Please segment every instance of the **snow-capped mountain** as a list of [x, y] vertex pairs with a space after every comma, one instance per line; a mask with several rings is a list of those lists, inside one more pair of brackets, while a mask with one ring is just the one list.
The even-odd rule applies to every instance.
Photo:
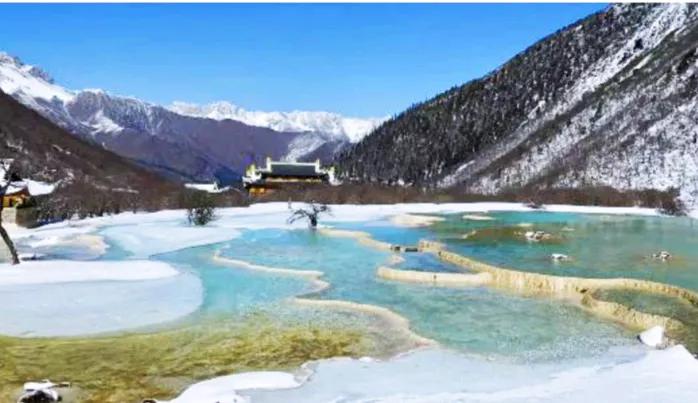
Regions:
[[90, 89], [78, 91], [69, 90], [57, 85], [51, 77], [40, 68], [25, 64], [15, 57], [0, 52], [0, 89], [72, 133], [169, 176], [194, 181], [216, 178], [225, 182], [236, 179], [248, 163], [262, 161], [267, 157], [292, 160], [310, 158], [332, 159], [332, 153], [364, 135], [380, 121], [349, 118], [326, 112], [249, 112], [229, 104], [219, 103], [217, 107], [197, 107], [180, 104], [169, 109], [131, 97], [117, 96], [101, 90]]
[[183, 115], [209, 118], [219, 120], [229, 119], [239, 121], [254, 126], [265, 127], [284, 132], [308, 132], [321, 133], [336, 139], [348, 138], [352, 143], [357, 142], [387, 119], [387, 117], [379, 118], [357, 118], [347, 117], [334, 113], [319, 111], [267, 112], [261, 111], [248, 111], [242, 107], [224, 101], [205, 105], [199, 105], [181, 102], [175, 102], [168, 109]]
[[620, 189], [659, 189], [678, 188], [682, 199], [693, 206], [698, 205], [698, 9], [695, 4], [625, 4], [611, 6], [539, 41], [488, 75], [452, 89], [406, 111], [384, 124], [339, 158], [343, 176], [386, 182], [459, 186], [473, 192], [493, 192], [521, 187], [553, 187], [610, 186]]
[[[76, 186], [83, 189], [113, 189], [122, 194], [138, 192], [142, 200], [148, 200], [153, 196], [160, 197], [164, 194], [177, 189], [175, 185], [115, 154], [80, 139], [38, 114], [9, 95], [0, 92], [0, 157], [14, 160], [13, 164], [19, 171], [33, 196], [53, 192], [57, 186]], [[4, 178], [4, 173], [0, 168], [0, 180]]]

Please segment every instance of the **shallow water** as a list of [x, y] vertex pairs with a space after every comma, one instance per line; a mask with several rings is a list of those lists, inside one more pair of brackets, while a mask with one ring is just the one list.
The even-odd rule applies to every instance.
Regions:
[[395, 267], [406, 270], [435, 272], [454, 273], [460, 273], [464, 272], [464, 269], [460, 267], [441, 260], [431, 253], [415, 252], [400, 254], [399, 257], [400, 262], [390, 265], [391, 267]]
[[552, 300], [519, 298], [483, 288], [449, 289], [389, 282], [377, 279], [375, 275], [376, 268], [388, 260], [390, 254], [361, 245], [353, 239], [328, 237], [309, 231], [258, 230], [243, 232], [241, 237], [232, 241], [223, 250], [224, 256], [247, 261], [262, 265], [301, 270], [319, 270], [325, 273], [323, 279], [332, 285], [314, 298], [343, 300], [386, 307], [406, 317], [416, 332], [451, 347], [499, 358], [506, 356], [524, 360], [543, 360], [565, 358], [605, 351], [609, 346], [627, 343], [630, 336], [617, 326], [601, 322], [576, 307]]
[[[446, 221], [438, 223], [431, 227], [429, 237], [445, 242], [450, 250], [493, 264], [528, 271], [567, 276], [608, 278], [623, 277], [643, 279], [675, 285], [698, 291], [698, 222], [689, 218], [620, 216], [538, 212], [504, 212], [487, 214], [495, 219], [491, 221], [476, 221], [463, 219], [461, 215], [448, 215]], [[524, 236], [525, 231], [545, 231], [554, 237], [549, 241], [537, 242], [527, 241]], [[672, 259], [665, 262], [652, 258], [651, 254], [666, 250], [672, 254]], [[570, 261], [556, 262], [551, 259], [552, 253], [561, 253], [571, 257]]]

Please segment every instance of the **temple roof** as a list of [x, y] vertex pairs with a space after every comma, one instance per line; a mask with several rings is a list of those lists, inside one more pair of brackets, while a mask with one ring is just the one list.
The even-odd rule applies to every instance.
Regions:
[[320, 177], [328, 175], [323, 172], [317, 172], [315, 164], [284, 163], [272, 163], [269, 171], [262, 172], [263, 176], [310, 177]]

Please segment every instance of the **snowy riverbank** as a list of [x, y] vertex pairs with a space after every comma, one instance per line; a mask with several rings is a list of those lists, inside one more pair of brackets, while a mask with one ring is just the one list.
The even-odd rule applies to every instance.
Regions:
[[267, 403], [296, 401], [309, 403], [342, 402], [410, 402], [419, 403], [454, 402], [586, 402], [590, 401], [648, 403], [693, 401], [698, 394], [698, 361], [682, 346], [652, 351], [639, 346], [610, 351], [606, 357], [560, 364], [541, 364], [521, 365], [494, 363], [440, 348], [417, 350], [386, 361], [338, 358], [308, 364], [295, 373], [263, 372], [245, 373], [216, 378], [192, 386], [170, 403], [210, 402], [234, 403], [250, 401]]

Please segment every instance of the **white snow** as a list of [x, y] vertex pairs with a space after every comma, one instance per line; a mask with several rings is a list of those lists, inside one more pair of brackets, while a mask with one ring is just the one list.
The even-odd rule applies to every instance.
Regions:
[[242, 107], [223, 101], [205, 105], [199, 105], [181, 102], [175, 102], [168, 108], [179, 114], [197, 117], [204, 117], [217, 120], [231, 119], [250, 125], [270, 128], [278, 131], [293, 132], [311, 132], [328, 134], [338, 138], [346, 137], [352, 142], [357, 142], [387, 119], [387, 117], [377, 118], [365, 118], [345, 117], [339, 114], [321, 111], [264, 112], [260, 111], [248, 111]]
[[23, 388], [26, 391], [30, 391], [46, 389], [51, 389], [59, 385], [47, 380], [43, 381], [37, 382], [28, 382], [24, 383]]
[[250, 372], [220, 377], [198, 383], [191, 386], [184, 391], [180, 396], [175, 399], [170, 401], [170, 403], [240, 403], [248, 400], [237, 394], [238, 391], [253, 389], [285, 389], [298, 387], [300, 384], [293, 375], [283, 372]]
[[[130, 281], [87, 281], [33, 284], [5, 285], [0, 286], [0, 334], [23, 337], [81, 336], [134, 329], [160, 324], [180, 319], [196, 311], [203, 301], [203, 288], [198, 276], [187, 273], [182, 273], [174, 276], [144, 280], [135, 280], [135, 274]], [[129, 261], [119, 262], [127, 266]], [[23, 266], [29, 262], [24, 262], [18, 266]]]
[[325, 136], [315, 133], [308, 133], [296, 137], [289, 143], [288, 152], [282, 159], [286, 161], [298, 161], [304, 156], [314, 151], [330, 140]]
[[37, 181], [28, 179], [24, 181], [28, 187], [29, 193], [33, 196], [37, 196], [49, 194], [55, 190], [56, 184], [46, 183], [48, 182]]
[[677, 346], [667, 350], [645, 352], [638, 348], [613, 350], [605, 357], [558, 364], [512, 364], [492, 362], [442, 349], [423, 350], [404, 355], [391, 360], [370, 362], [344, 359], [325, 360], [313, 365], [313, 374], [298, 388], [273, 391], [255, 390], [239, 393], [254, 402], [280, 402], [301, 401], [305, 403], [329, 402], [548, 402], [586, 403], [590, 401], [648, 403], [658, 402], [679, 403], [694, 401], [698, 393], [698, 363], [684, 347]]
[[140, 260], [105, 261], [39, 260], [35, 261], [24, 261], [19, 265], [0, 264], [0, 329], [1, 334], [24, 337], [85, 335], [139, 328], [174, 320], [194, 312], [202, 302], [203, 292], [200, 280], [194, 275], [180, 272], [164, 262]]
[[186, 188], [195, 190], [204, 191], [210, 193], [221, 193], [226, 191], [230, 189], [229, 187], [221, 187], [216, 183], [186, 183], [185, 186]]
[[[26, 188], [32, 196], [36, 196], [48, 194], [52, 193], [57, 185], [45, 182], [27, 179], [25, 180], [12, 182], [8, 187], [6, 191], [7, 195], [19, 192]], [[0, 178], [0, 186], [4, 186], [6, 183], [6, 181]], [[2, 175], [1, 171], [0, 175]]]
[[73, 93], [57, 85], [51, 83], [31, 73], [32, 66], [25, 65], [15, 58], [4, 53], [0, 52], [0, 89], [7, 94], [18, 95], [25, 101], [35, 104], [35, 101], [31, 98], [38, 98], [51, 102], [54, 98], [66, 103], [74, 97]]
[[67, 261], [56, 260], [52, 261], [26, 261], [19, 265], [0, 264], [0, 286], [55, 283], [81, 282], [92, 281], [130, 281], [159, 279], [179, 275], [178, 271], [166, 263], [154, 261], [139, 261], [135, 260], [123, 261]]
[[[227, 241], [239, 236], [239, 232], [233, 229], [211, 225], [205, 227], [189, 226], [182, 223], [183, 212], [177, 212], [168, 216], [176, 222], [159, 223], [147, 222], [147, 217], [142, 217], [146, 222], [142, 224], [132, 225], [118, 225], [106, 227], [102, 232], [108, 240], [116, 242], [121, 248], [131, 253], [136, 258], [142, 258], [186, 248]], [[114, 221], [119, 221], [117, 216]]]
[[93, 128], [95, 133], [116, 133], [120, 132], [125, 129], [116, 123], [111, 119], [103, 114], [105, 113], [101, 110], [94, 115], [84, 123]]
[[639, 334], [639, 338], [642, 343], [648, 346], [656, 348], [660, 347], [665, 344], [664, 332], [664, 328], [661, 326], [655, 326], [646, 330]]

